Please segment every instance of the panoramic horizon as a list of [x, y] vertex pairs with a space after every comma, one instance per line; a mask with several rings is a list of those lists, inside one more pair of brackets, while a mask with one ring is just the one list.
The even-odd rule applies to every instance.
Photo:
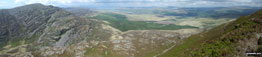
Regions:
[[0, 8], [13, 8], [15, 7], [24, 5], [29, 4], [40, 3], [46, 5], [52, 5], [62, 7], [81, 7], [98, 8], [104, 8], [127, 7], [228, 7], [241, 6], [258, 7], [262, 7], [262, 0], [4, 0], [0, 1]]
[[0, 0], [0, 57], [250, 57], [262, 57], [262, 0]]

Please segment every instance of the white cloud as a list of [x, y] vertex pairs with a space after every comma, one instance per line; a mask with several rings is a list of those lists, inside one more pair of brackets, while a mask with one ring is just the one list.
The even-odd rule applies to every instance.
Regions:
[[242, 2], [247, 3], [252, 2], [252, 0], [233, 0], [231, 1], [238, 2]]
[[0, 5], [1, 3], [0, 8], [1, 8], [5, 6], [5, 4], [8, 4], [6, 2], [0, 1]]
[[82, 3], [95, 2], [95, 0], [15, 0], [15, 3], [23, 3], [28, 4], [37, 3], [48, 4], [52, 4], [56, 3], [61, 4], [76, 3]]
[[[101, 6], [140, 6], [138, 7], [145, 6], [170, 6], [185, 7], [189, 7], [194, 6], [192, 7], [205, 6], [236, 6], [256, 6], [256, 2], [255, 4], [254, 1], [261, 1], [259, 0], [16, 0], [13, 2], [18, 3], [22, 3], [26, 4], [39, 3], [50, 5], [71, 6], [80, 6], [86, 5], [99, 6], [103, 5]], [[261, 5], [262, 3], [262, 2], [260, 3]]]

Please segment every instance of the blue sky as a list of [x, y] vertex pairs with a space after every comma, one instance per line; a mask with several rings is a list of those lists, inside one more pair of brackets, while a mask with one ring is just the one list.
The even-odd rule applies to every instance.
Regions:
[[180, 7], [219, 7], [224, 6], [222, 7], [233, 6], [260, 6], [261, 8], [262, 4], [262, 0], [0, 0], [0, 8], [11, 8], [28, 4], [37, 3], [41, 3], [47, 5], [51, 5], [63, 7], [77, 7], [81, 6], [90, 7], [152, 7], [150, 6], [159, 7], [171, 6]]

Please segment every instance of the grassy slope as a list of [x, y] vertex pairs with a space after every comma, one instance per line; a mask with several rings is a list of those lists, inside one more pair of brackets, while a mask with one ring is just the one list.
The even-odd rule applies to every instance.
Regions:
[[[208, 31], [195, 35], [192, 36], [186, 39], [171, 50], [166, 53], [160, 57], [166, 57], [187, 56], [185, 57], [190, 56], [210, 56], [212, 57], [217, 56], [219, 57], [227, 53], [231, 53], [230, 54], [234, 53], [234, 48], [232, 47], [236, 46], [236, 43], [239, 39], [247, 37], [251, 37], [250, 36], [240, 35], [244, 33], [255, 32], [259, 31], [260, 30], [256, 28], [261, 27], [261, 23], [257, 23], [251, 20], [249, 20], [253, 18], [262, 19], [261, 15], [262, 11], [261, 10], [256, 13], [250, 16], [241, 17], [237, 20], [233, 22], [228, 24], [224, 24], [214, 28]], [[239, 24], [238, 28], [236, 30], [235, 25], [238, 24]], [[252, 27], [256, 26], [258, 27], [254, 28]]]
[[104, 20], [110, 22], [110, 24], [111, 26], [116, 28], [122, 31], [133, 30], [142, 30], [153, 29], [168, 30], [184, 29], [185, 28], [196, 28], [198, 27], [189, 26], [185, 25], [187, 26], [176, 25], [172, 24], [168, 25], [159, 24], [151, 22], [135, 21], [131, 21], [127, 20], [127, 17], [123, 15], [111, 13], [103, 13], [105, 14], [101, 14], [94, 17], [92, 18]]

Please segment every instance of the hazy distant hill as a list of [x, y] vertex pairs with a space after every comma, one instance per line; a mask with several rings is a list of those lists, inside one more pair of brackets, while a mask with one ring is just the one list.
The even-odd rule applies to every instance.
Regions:
[[78, 16], [91, 16], [95, 14], [95, 13], [99, 13], [91, 9], [87, 8], [73, 7], [69, 7], [67, 8], [63, 8], [66, 10], [72, 13], [73, 13]]

